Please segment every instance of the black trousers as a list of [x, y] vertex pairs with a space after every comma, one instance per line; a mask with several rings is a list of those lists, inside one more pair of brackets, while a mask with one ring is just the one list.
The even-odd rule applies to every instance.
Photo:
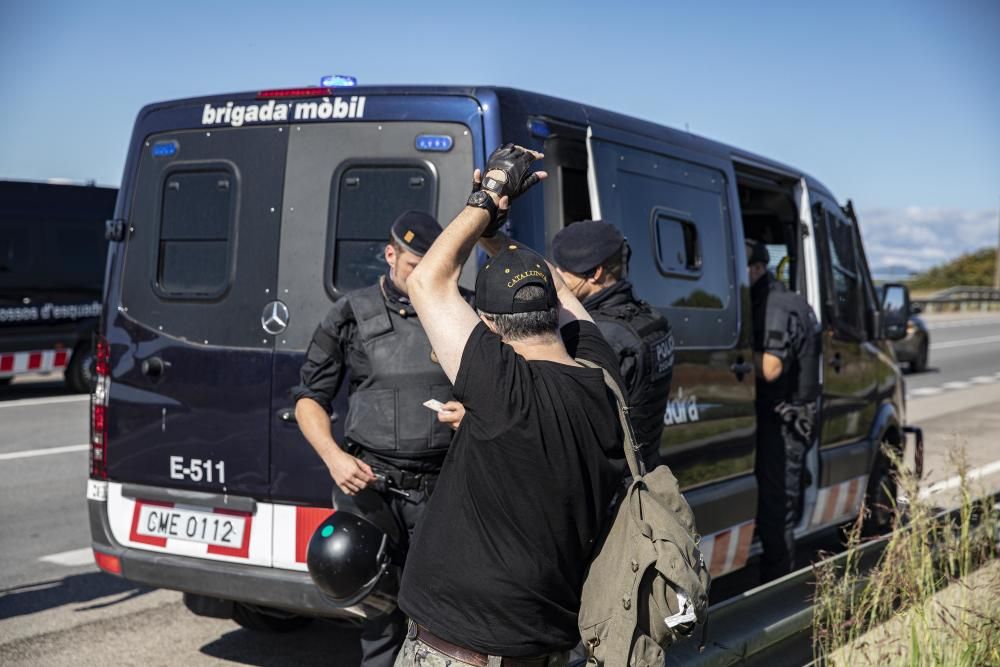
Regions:
[[[363, 667], [391, 667], [406, 637], [407, 627], [407, 617], [398, 607], [390, 614], [365, 620], [362, 626], [361, 641], [362, 663]], [[408, 542], [412, 539], [414, 529], [426, 506], [429, 496], [424, 487], [420, 489], [408, 489], [409, 499], [392, 494], [387, 494], [386, 499], [401, 526], [405, 528]], [[408, 550], [408, 543], [402, 547]]]
[[758, 484], [757, 531], [762, 543], [763, 553], [760, 566], [761, 582], [771, 581], [794, 570], [795, 543], [793, 531], [800, 518], [804, 485], [804, 465], [809, 443], [779, 418], [769, 406], [757, 406], [758, 428], [755, 472]]

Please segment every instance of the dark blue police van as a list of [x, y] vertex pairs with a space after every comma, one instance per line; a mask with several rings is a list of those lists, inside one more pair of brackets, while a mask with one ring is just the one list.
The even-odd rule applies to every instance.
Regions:
[[75, 391], [89, 392], [91, 388], [93, 337], [99, 318], [107, 249], [104, 232], [105, 222], [113, 213], [118, 189], [56, 182], [0, 181], [0, 385], [9, 384], [17, 375], [62, 372], [68, 386]]
[[[138, 583], [181, 590], [195, 612], [233, 617], [244, 626], [277, 630], [295, 627], [307, 616], [357, 617], [384, 612], [394, 602], [376, 594], [349, 608], [339, 608], [320, 594], [306, 573], [305, 550], [314, 528], [331, 512], [331, 476], [297, 429], [290, 393], [313, 330], [335, 299], [379, 276], [390, 223], [404, 209], [423, 209], [446, 224], [466, 203], [472, 172], [497, 145], [510, 141], [543, 151], [550, 178], [517, 202], [510, 217], [512, 236], [544, 253], [557, 230], [579, 219], [602, 218], [620, 226], [634, 250], [629, 274], [640, 296], [668, 315], [677, 341], [676, 364], [661, 446], [662, 456], [682, 482], [697, 519], [704, 554], [715, 577], [740, 569], [755, 551], [755, 390], [744, 238], [765, 240], [780, 278], [807, 298], [823, 324], [821, 430], [809, 457], [810, 480], [798, 536], [832, 528], [858, 514], [862, 499], [892, 492], [881, 444], [905, 447], [902, 383], [887, 335], [898, 336], [899, 312], [884, 309], [873, 287], [852, 205], [842, 206], [821, 183], [798, 169], [696, 136], [589, 106], [524, 91], [489, 87], [365, 87], [271, 90], [158, 103], [142, 109], [136, 122], [115, 213], [93, 395], [91, 472], [88, 493], [94, 552], [100, 567]], [[332, 416], [338, 441], [346, 406], [345, 393]], [[476, 258], [463, 271], [462, 284], [473, 286]], [[892, 287], [893, 303], [909, 301], [904, 287]]]

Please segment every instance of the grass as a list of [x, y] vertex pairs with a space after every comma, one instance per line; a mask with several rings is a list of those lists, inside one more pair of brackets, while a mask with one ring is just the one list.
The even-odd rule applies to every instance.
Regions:
[[[919, 496], [918, 481], [906, 472], [899, 477], [900, 496], [911, 500], [899, 503], [893, 508], [897, 523], [907, 528], [893, 532], [875, 567], [863, 574], [858, 558], [850, 553], [842, 567], [822, 562], [815, 565], [816, 589], [813, 623], [814, 658], [822, 665], [877, 665], [881, 667], [967, 666], [1000, 665], [1000, 565], [997, 540], [998, 518], [992, 503], [977, 503], [967, 476], [968, 466], [960, 450], [951, 457], [961, 479], [958, 517], [951, 523], [936, 522], [934, 506]], [[863, 512], [848, 533], [848, 548], [860, 545]]]

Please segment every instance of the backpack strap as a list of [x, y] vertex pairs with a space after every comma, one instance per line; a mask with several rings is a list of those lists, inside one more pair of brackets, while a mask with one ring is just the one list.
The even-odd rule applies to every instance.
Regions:
[[629, 409], [618, 384], [606, 369], [591, 361], [578, 358], [575, 360], [583, 366], [590, 368], [596, 368], [602, 371], [605, 383], [615, 396], [619, 418], [624, 436], [624, 450], [626, 460], [633, 478], [639, 478], [645, 474], [645, 466], [637, 456], [639, 448], [630, 419], [628, 415]]

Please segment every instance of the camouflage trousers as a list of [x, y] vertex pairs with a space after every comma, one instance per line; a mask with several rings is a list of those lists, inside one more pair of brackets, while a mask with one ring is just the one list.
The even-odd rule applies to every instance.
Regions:
[[[412, 637], [408, 636], [397, 656], [394, 667], [477, 667], [475, 666], [448, 656]], [[569, 652], [560, 652], [549, 655], [543, 667], [564, 667], [567, 663]], [[498, 656], [490, 656], [487, 667], [502, 667], [504, 661]]]

